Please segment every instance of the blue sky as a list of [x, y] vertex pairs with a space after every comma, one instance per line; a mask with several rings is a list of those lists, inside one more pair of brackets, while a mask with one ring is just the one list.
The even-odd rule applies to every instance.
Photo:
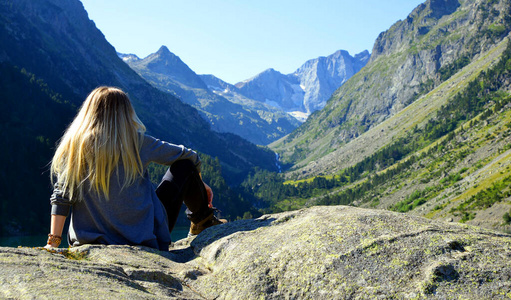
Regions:
[[159, 49], [164, 44], [198, 74], [212, 74], [230, 83], [235, 83], [249, 78], [269, 68], [273, 68], [285, 74], [291, 73], [309, 59], [329, 55], [340, 49], [349, 51], [351, 55], [367, 50], [371, 52], [373, 44], [379, 33], [387, 29], [398, 20], [403, 19], [417, 6], [426, 0], [314, 0], [249, 0], [136, 0], [81, 0], [89, 15], [113, 46], [121, 53], [133, 53], [143, 58]]

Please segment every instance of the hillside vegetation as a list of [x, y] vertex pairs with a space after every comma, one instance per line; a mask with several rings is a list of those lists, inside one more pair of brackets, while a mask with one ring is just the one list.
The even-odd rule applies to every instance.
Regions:
[[[388, 209], [452, 221], [466, 222], [486, 227], [509, 230], [511, 199], [510, 185], [511, 181], [511, 98], [510, 90], [511, 78], [511, 48], [505, 40], [453, 75], [449, 79], [402, 111], [352, 142], [363, 158], [345, 163], [343, 168], [326, 176], [315, 176], [305, 180], [285, 180], [281, 175], [264, 172], [255, 173], [244, 184], [245, 190], [253, 192], [261, 200], [268, 199], [266, 212], [274, 212], [316, 205], [350, 205]], [[387, 143], [374, 151], [368, 143], [366, 148], [361, 147], [364, 136], [393, 131]], [[460, 68], [454, 62], [450, 68]], [[365, 149], [369, 153], [362, 155]]]
[[[374, 45], [369, 63], [335, 92], [324, 109], [311, 115], [306, 123], [287, 136], [269, 146], [280, 155], [283, 163], [292, 165], [294, 170], [307, 176], [314, 175], [320, 172], [328, 173], [334, 168], [338, 169], [340, 162], [329, 156], [366, 132], [393, 116], [402, 113], [403, 109], [424, 95], [443, 84], [447, 79], [469, 63], [477, 60], [485, 53], [505, 38], [511, 30], [511, 3], [507, 0], [494, 1], [480, 0], [430, 0], [418, 6], [405, 20], [398, 22], [378, 37]], [[367, 150], [371, 153], [390, 142], [384, 139], [377, 148]], [[439, 107], [428, 107], [431, 112]], [[408, 121], [413, 116], [407, 115]]]

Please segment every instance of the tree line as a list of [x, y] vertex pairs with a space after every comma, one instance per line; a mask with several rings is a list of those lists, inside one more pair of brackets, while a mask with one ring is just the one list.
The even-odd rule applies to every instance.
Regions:
[[[502, 89], [511, 79], [511, 47], [509, 43], [498, 63], [486, 71], [481, 72], [476, 79], [472, 80], [465, 89], [456, 95], [437, 111], [436, 116], [428, 121], [422, 129], [417, 126], [405, 136], [397, 139], [391, 144], [381, 149], [353, 166], [347, 168], [330, 178], [316, 177], [312, 180], [293, 184], [285, 184], [283, 178], [279, 174], [261, 170], [255, 170], [241, 185], [242, 190], [253, 197], [252, 201], [263, 207], [261, 211], [266, 212], [278, 212], [289, 208], [293, 209], [305, 204], [309, 198], [319, 197], [315, 204], [332, 205], [349, 205], [358, 200], [371, 198], [368, 193], [384, 183], [403, 175], [411, 165], [429, 156], [441, 153], [446, 145], [456, 137], [456, 130], [463, 124], [479, 115], [475, 122], [482, 121], [499, 112], [501, 108], [510, 103], [511, 99]], [[398, 211], [407, 211], [425, 203], [427, 199], [416, 193], [392, 208]], [[466, 57], [462, 57], [452, 65], [452, 70], [458, 70], [468, 63]], [[460, 179], [461, 174], [456, 174], [451, 178], [440, 183], [444, 186], [451, 185]], [[418, 151], [442, 139], [442, 141], [419, 155], [413, 155]], [[450, 71], [442, 70], [439, 77], [451, 76]], [[474, 126], [474, 121], [467, 123], [468, 127]], [[383, 172], [379, 172], [393, 165], [394, 167]], [[332, 192], [338, 188], [340, 192]]]

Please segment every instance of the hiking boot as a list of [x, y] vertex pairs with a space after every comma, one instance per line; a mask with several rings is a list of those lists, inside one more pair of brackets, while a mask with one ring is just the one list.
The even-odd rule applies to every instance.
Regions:
[[197, 223], [191, 222], [190, 230], [189, 235], [197, 235], [205, 229], [209, 227], [222, 224], [227, 223], [227, 220], [223, 219], [218, 219], [213, 213], [201, 221]]

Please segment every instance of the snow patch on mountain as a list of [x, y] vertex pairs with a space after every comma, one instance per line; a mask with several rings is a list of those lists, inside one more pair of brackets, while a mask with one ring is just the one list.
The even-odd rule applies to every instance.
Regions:
[[293, 73], [285, 75], [273, 69], [268, 69], [257, 75], [249, 79], [240, 82], [235, 85], [239, 92], [245, 96], [283, 109], [287, 112], [296, 117], [301, 121], [313, 112], [322, 109], [332, 94], [345, 82], [352, 76], [365, 66], [371, 55], [367, 50], [352, 56], [346, 50], [340, 50], [327, 57], [320, 57], [307, 61]]
[[134, 54], [127, 54], [119, 53], [118, 51], [117, 55], [125, 62], [128, 63], [138, 61], [141, 59], [136, 55]]
[[302, 123], [305, 122], [310, 114], [306, 113], [307, 112], [297, 111], [288, 112], [288, 114], [292, 116]]

